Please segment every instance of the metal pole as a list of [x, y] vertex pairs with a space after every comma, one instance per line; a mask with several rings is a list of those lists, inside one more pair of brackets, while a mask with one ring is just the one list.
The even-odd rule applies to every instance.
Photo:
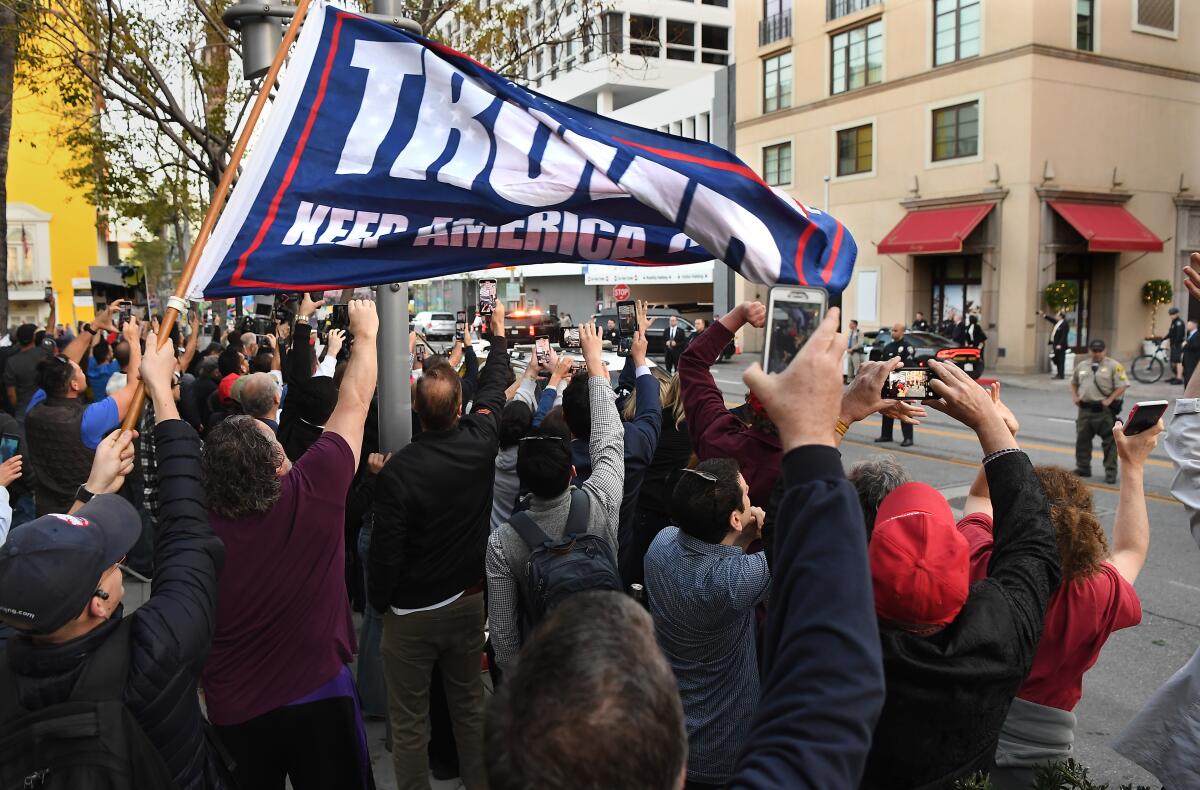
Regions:
[[377, 343], [379, 362], [378, 389], [379, 404], [378, 415], [380, 452], [386, 453], [399, 451], [410, 442], [412, 433], [410, 393], [411, 367], [408, 345], [409, 327], [407, 282], [378, 286], [376, 298], [380, 324]]

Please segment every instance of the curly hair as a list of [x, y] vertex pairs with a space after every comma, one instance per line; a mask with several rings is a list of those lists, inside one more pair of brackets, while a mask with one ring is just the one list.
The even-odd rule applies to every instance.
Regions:
[[220, 422], [208, 431], [202, 453], [202, 473], [210, 510], [223, 518], [234, 519], [266, 513], [278, 502], [281, 490], [281, 481], [276, 472], [282, 459], [282, 448], [259, 429], [254, 418], [246, 415], [235, 415]]
[[1109, 549], [1104, 531], [1095, 515], [1091, 492], [1078, 477], [1063, 468], [1051, 466], [1036, 466], [1034, 470], [1046, 496], [1055, 533], [1064, 584], [1084, 578], [1096, 572], [1109, 554]]

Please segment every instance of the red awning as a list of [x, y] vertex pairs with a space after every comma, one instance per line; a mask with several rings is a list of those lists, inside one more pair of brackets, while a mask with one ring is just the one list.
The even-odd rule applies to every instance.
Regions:
[[962, 252], [964, 239], [979, 225], [991, 210], [993, 203], [911, 211], [882, 239], [877, 248], [878, 252], [886, 254], [899, 253], [908, 254], [943, 253]]
[[1049, 205], [1078, 232], [1087, 240], [1089, 252], [1116, 252], [1131, 251], [1162, 252], [1164, 244], [1160, 239], [1122, 206], [1111, 204], [1087, 204], [1056, 201], [1048, 201]]

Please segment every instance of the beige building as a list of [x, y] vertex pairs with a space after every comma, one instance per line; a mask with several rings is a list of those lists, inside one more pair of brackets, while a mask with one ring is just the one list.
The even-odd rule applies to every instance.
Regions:
[[[852, 231], [860, 249], [854, 277], [843, 297], [846, 318], [858, 318], [865, 329], [912, 319], [918, 310], [935, 323], [952, 309], [977, 313], [988, 334], [987, 360], [992, 370], [1046, 370], [1049, 324], [1035, 317], [1048, 283], [1071, 280], [1077, 290], [1075, 344], [1105, 338], [1112, 354], [1127, 361], [1137, 353], [1151, 326], [1151, 308], [1142, 301], [1142, 286], [1151, 279], [1169, 279], [1184, 310], [1200, 320], [1200, 304], [1186, 305], [1180, 270], [1188, 252], [1200, 249], [1200, 0], [739, 0], [736, 38], [736, 153], [771, 182], [817, 208], [824, 205]], [[743, 296], [764, 295], [754, 285], [742, 285]], [[1165, 331], [1165, 305], [1158, 310], [1157, 330]]]

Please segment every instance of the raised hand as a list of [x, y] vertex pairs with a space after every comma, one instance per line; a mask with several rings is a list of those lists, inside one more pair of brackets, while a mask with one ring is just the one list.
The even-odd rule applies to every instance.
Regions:
[[134, 450], [133, 441], [139, 434], [135, 431], [123, 431], [118, 429], [109, 434], [96, 448], [92, 466], [85, 488], [93, 494], [115, 493], [120, 490], [126, 476], [132, 471], [134, 462]]
[[580, 337], [581, 347], [589, 376], [607, 377], [602, 358], [602, 336], [592, 321], [580, 326]]
[[6, 487], [22, 476], [23, 457], [20, 455], [14, 455], [0, 465], [0, 487]]
[[368, 299], [353, 299], [348, 304], [350, 331], [354, 337], [365, 342], [374, 342], [378, 332], [379, 322], [378, 314], [375, 303]]
[[862, 364], [850, 386], [843, 396], [840, 417], [841, 421], [847, 425], [864, 419], [874, 413], [893, 408], [900, 402], [894, 399], [884, 399], [881, 394], [889, 373], [904, 366], [901, 358], [896, 357], [886, 361], [869, 361]]

